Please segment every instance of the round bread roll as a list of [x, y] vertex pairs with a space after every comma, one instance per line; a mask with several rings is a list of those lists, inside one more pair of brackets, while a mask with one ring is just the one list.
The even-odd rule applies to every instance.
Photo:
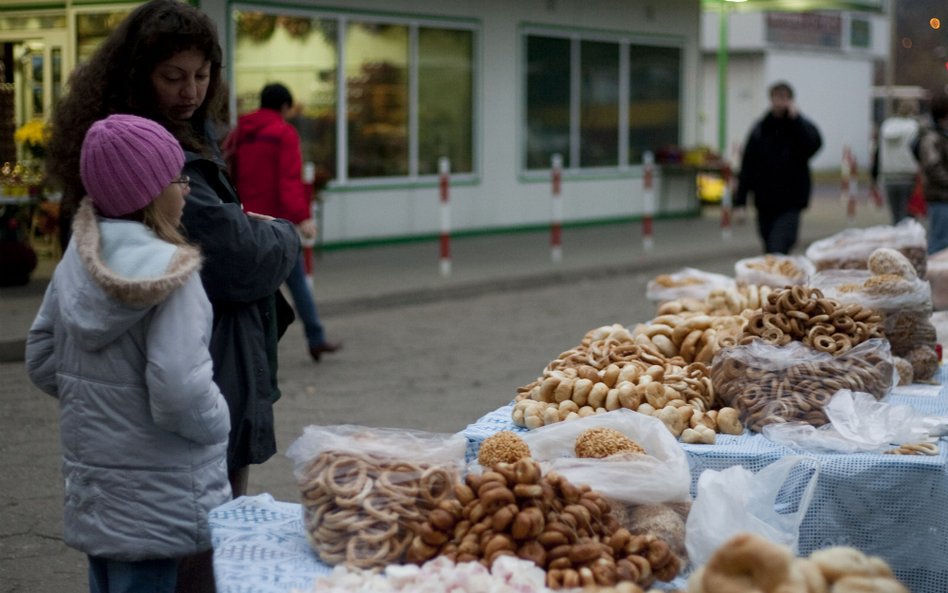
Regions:
[[501, 431], [487, 438], [481, 443], [478, 453], [478, 463], [485, 467], [492, 467], [500, 462], [514, 463], [523, 458], [531, 458], [531, 452], [526, 442], [512, 431]]

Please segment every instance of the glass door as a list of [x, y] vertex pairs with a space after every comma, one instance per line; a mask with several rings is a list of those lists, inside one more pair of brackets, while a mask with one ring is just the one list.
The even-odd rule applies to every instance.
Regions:
[[[0, 121], [13, 122], [14, 135], [29, 140], [11, 143], [12, 138], [6, 137], [0, 140], [0, 161], [21, 160], [42, 157], [42, 146], [30, 141], [37, 137], [31, 131], [49, 120], [54, 106], [62, 93], [67, 64], [65, 31], [16, 32], [0, 33], [0, 45], [3, 57], [3, 83], [0, 87]], [[10, 154], [12, 148], [15, 152]]]

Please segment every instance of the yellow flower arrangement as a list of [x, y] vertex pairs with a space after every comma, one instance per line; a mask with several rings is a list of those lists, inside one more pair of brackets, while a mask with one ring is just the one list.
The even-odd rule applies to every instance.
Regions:
[[15, 142], [23, 145], [33, 158], [42, 158], [44, 155], [49, 133], [49, 129], [47, 123], [40, 119], [32, 119], [16, 130], [14, 136]]

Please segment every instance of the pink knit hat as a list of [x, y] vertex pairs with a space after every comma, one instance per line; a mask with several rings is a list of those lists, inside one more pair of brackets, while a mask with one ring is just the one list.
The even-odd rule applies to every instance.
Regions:
[[133, 115], [117, 114], [96, 122], [90, 127], [83, 141], [80, 157], [80, 177], [98, 212], [107, 217], [117, 217], [139, 210], [151, 202], [174, 180], [180, 176], [184, 162], [184, 154], [178, 142], [170, 132], [154, 121]]

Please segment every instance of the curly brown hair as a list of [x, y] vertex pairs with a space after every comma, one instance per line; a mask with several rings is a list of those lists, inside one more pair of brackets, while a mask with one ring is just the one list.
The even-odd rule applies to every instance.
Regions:
[[[68, 233], [71, 217], [85, 193], [79, 174], [80, 150], [85, 134], [94, 122], [116, 113], [135, 114], [159, 122], [175, 136], [186, 150], [207, 153], [211, 150], [204, 131], [206, 121], [224, 123], [226, 116], [226, 91], [221, 76], [223, 55], [215, 24], [207, 15], [196, 8], [176, 0], [151, 0], [136, 8], [125, 18], [85, 64], [80, 65], [69, 78], [68, 91], [54, 110], [48, 149], [47, 172], [51, 180], [62, 188], [61, 232]], [[172, 122], [161, 114], [150, 77], [156, 65], [183, 51], [196, 50], [203, 53], [211, 63], [210, 79], [205, 100], [187, 123]]]

